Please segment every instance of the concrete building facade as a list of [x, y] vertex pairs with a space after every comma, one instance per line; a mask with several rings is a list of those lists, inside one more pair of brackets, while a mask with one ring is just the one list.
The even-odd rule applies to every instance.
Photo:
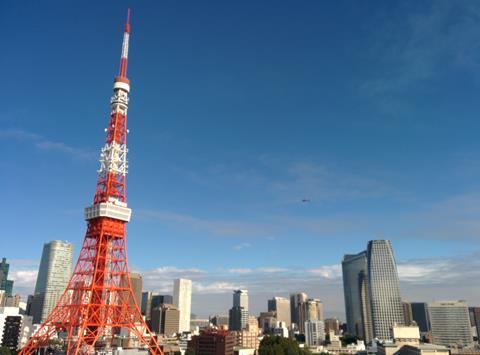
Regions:
[[309, 320], [304, 323], [305, 335], [305, 341], [307, 346], [312, 347], [321, 346], [325, 339], [325, 333], [324, 322], [320, 320]]
[[174, 282], [173, 303], [176, 308], [180, 311], [180, 332], [186, 332], [190, 331], [191, 305], [192, 285], [192, 281], [187, 279], [175, 279]]
[[276, 317], [278, 321], [285, 322], [288, 328], [291, 324], [291, 317], [290, 300], [286, 298], [280, 297], [275, 297], [268, 301], [268, 311], [270, 312], [272, 311], [276, 313]]
[[470, 323], [470, 318], [467, 304], [463, 301], [439, 301], [428, 303], [428, 310], [430, 326], [431, 326], [432, 340], [433, 344], [448, 346], [459, 346], [464, 347], [471, 346], [473, 342]]

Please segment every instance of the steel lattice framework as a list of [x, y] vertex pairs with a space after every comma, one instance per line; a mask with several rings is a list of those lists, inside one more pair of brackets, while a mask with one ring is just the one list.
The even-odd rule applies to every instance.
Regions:
[[133, 347], [143, 347], [149, 349], [150, 354], [163, 354], [154, 336], [145, 323], [133, 293], [129, 276], [126, 248], [126, 225], [130, 219], [131, 211], [126, 204], [126, 175], [128, 170], [126, 140], [128, 131], [126, 125], [130, 86], [127, 77], [128, 48], [130, 31], [129, 9], [124, 33], [119, 75], [115, 77], [111, 102], [111, 113], [106, 133], [106, 142], [101, 151], [97, 186], [93, 206], [85, 208], [85, 217], [88, 223], [86, 235], [73, 273], [65, 290], [54, 309], [44, 323], [21, 350], [19, 354], [35, 354], [39, 349], [47, 346], [50, 340], [57, 339], [63, 344], [67, 354], [92, 354], [98, 352], [108, 352], [120, 342], [128, 339]]

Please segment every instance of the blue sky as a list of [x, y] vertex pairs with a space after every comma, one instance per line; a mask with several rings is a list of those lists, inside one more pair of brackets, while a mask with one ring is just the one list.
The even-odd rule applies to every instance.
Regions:
[[403, 295], [407, 299], [461, 298], [478, 304], [480, 289], [472, 280], [478, 279], [480, 171], [479, 115], [480, 63], [480, 4], [469, 1], [408, 1], [400, 2], [366, 1], [166, 1], [81, 3], [4, 1], [0, 6], [0, 29], [2, 33], [2, 105], [0, 109], [0, 177], [2, 254], [11, 260], [19, 292], [26, 293], [32, 288], [43, 243], [55, 239], [68, 239], [78, 248], [85, 232], [83, 208], [91, 203], [95, 187], [98, 152], [103, 143], [113, 77], [118, 69], [123, 23], [127, 6], [133, 7], [129, 71], [132, 87], [130, 114], [128, 200], [134, 214], [128, 229], [128, 249], [131, 268], [143, 272], [145, 288], [169, 292], [173, 277], [184, 276], [194, 279], [193, 311], [202, 315], [224, 311], [230, 304], [233, 287], [249, 288], [254, 311], [266, 309], [266, 297], [304, 290], [325, 301], [327, 313], [341, 316], [343, 309], [339, 263], [343, 254], [362, 251], [371, 238], [391, 239], [400, 268]]

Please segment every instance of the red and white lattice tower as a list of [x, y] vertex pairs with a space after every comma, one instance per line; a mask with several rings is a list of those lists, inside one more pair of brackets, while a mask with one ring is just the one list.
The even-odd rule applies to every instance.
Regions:
[[85, 209], [85, 217], [88, 225], [85, 238], [73, 273], [66, 289], [53, 310], [44, 323], [21, 350], [19, 354], [36, 354], [38, 349], [45, 348], [53, 339], [62, 344], [67, 354], [92, 354], [98, 352], [110, 352], [116, 345], [120, 346], [128, 339], [133, 346], [147, 348], [151, 354], [163, 354], [154, 336], [145, 324], [134, 295], [128, 275], [128, 266], [126, 248], [126, 225], [131, 216], [131, 209], [127, 208], [126, 197], [127, 151], [126, 138], [128, 131], [126, 125], [130, 86], [127, 77], [127, 64], [130, 27], [129, 19], [130, 15], [129, 9], [124, 34], [119, 75], [114, 79], [110, 118], [106, 134], [106, 143], [101, 150], [98, 180], [93, 205]]

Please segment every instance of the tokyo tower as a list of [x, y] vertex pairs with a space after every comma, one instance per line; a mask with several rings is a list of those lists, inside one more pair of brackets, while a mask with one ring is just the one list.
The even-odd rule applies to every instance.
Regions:
[[53, 342], [59, 344], [67, 354], [79, 354], [110, 353], [117, 346], [121, 346], [127, 342], [133, 347], [148, 349], [150, 354], [163, 354], [154, 336], [145, 323], [135, 299], [128, 273], [128, 265], [126, 249], [126, 226], [131, 216], [131, 209], [127, 208], [126, 196], [127, 152], [126, 139], [128, 131], [126, 125], [130, 86], [127, 74], [128, 51], [130, 30], [129, 9], [124, 32], [119, 74], [114, 78], [110, 117], [106, 131], [106, 142], [101, 150], [96, 191], [92, 206], [85, 209], [85, 218], [87, 222], [87, 232], [74, 271], [64, 292], [53, 310], [44, 323], [21, 350], [19, 354], [34, 354]]

